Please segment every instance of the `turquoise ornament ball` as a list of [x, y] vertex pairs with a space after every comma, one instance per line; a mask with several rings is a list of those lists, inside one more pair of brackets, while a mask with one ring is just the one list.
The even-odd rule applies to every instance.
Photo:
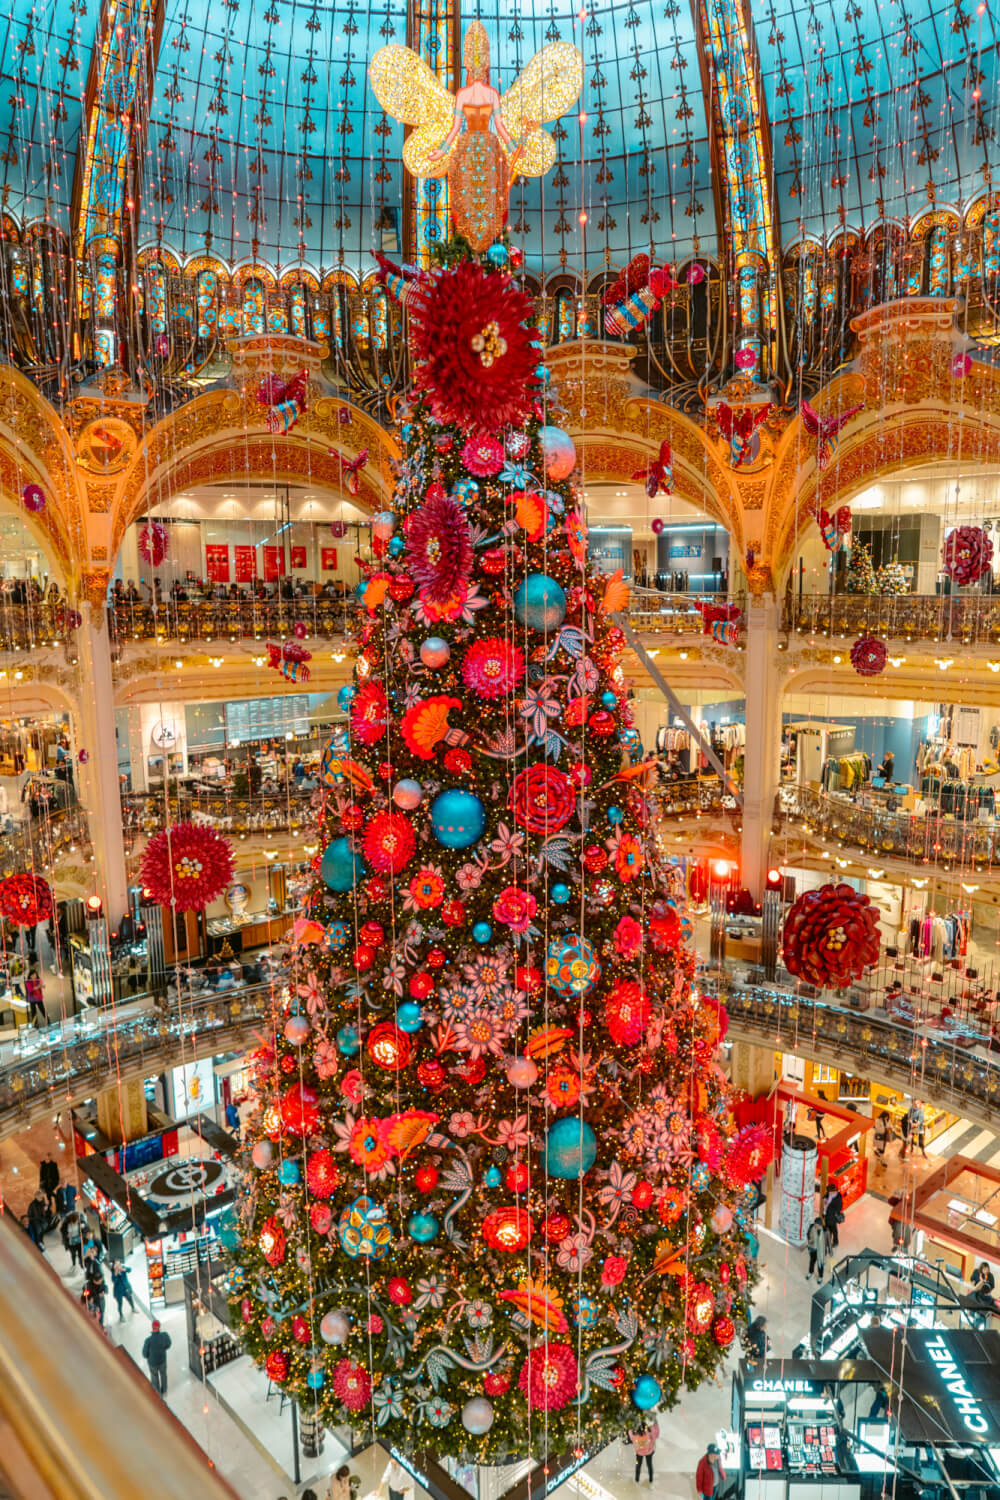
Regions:
[[450, 849], [464, 849], [476, 844], [482, 836], [486, 822], [484, 806], [479, 797], [470, 792], [457, 788], [450, 788], [438, 794], [431, 806], [431, 824], [436, 839], [443, 846]]
[[409, 1034], [417, 1032], [423, 1024], [423, 1017], [420, 1005], [414, 1001], [405, 1001], [398, 1008], [396, 1018], [397, 1026], [403, 1031]]
[[225, 1248], [232, 1250], [238, 1249], [241, 1241], [241, 1232], [239, 1222], [234, 1210], [230, 1207], [215, 1221], [216, 1235]]
[[543, 364], [539, 364], [535, 369], [534, 373], [537, 379], [543, 384], [547, 384], [551, 377], [550, 372], [547, 366]]
[[557, 904], [565, 904], [569, 902], [571, 893], [569, 887], [562, 883], [558, 883], [551, 888], [551, 898]]
[[521, 623], [534, 630], [550, 632], [558, 629], [566, 615], [566, 595], [561, 585], [546, 574], [532, 572], [522, 581], [515, 592], [513, 600], [515, 613]]
[[748, 1252], [752, 1258], [756, 1259], [759, 1251], [759, 1242], [756, 1236], [751, 1233], [746, 1233], [744, 1238]]
[[658, 1405], [662, 1394], [659, 1382], [652, 1375], [644, 1374], [637, 1379], [632, 1391], [632, 1402], [641, 1411], [649, 1410]]
[[356, 689], [354, 685], [349, 684], [341, 687], [337, 694], [337, 700], [338, 706], [342, 711], [347, 712], [350, 708], [352, 702], [356, 694]]
[[491, 264], [499, 268], [506, 266], [508, 259], [508, 252], [506, 246], [501, 242], [497, 241], [490, 245], [487, 250], [487, 257]]
[[618, 705], [618, 701], [616, 695], [610, 691], [605, 691], [601, 697], [601, 703], [604, 708], [610, 710], [614, 710]]
[[690, 1175], [690, 1181], [692, 1189], [696, 1191], [701, 1191], [707, 1186], [710, 1179], [710, 1173], [708, 1168], [704, 1162], [699, 1161], [692, 1164]]
[[360, 1049], [360, 1039], [356, 1028], [350, 1024], [344, 1024], [336, 1034], [336, 1045], [341, 1054], [348, 1057], [355, 1055]]
[[548, 1176], [568, 1180], [578, 1180], [594, 1165], [597, 1153], [597, 1142], [595, 1133], [587, 1122], [574, 1117], [564, 1117], [553, 1123], [546, 1133], [544, 1145], [545, 1161], [545, 1170]]
[[389, 1252], [392, 1241], [392, 1233], [384, 1207], [363, 1195], [356, 1199], [342, 1211], [338, 1223], [337, 1233], [345, 1253], [352, 1258], [363, 1258], [380, 1259]]
[[317, 1390], [321, 1389], [324, 1383], [325, 1376], [323, 1370], [310, 1370], [307, 1376], [307, 1385], [310, 1389]]
[[479, 493], [479, 483], [470, 476], [463, 476], [457, 480], [453, 489], [453, 498], [464, 504], [468, 504], [477, 498]]
[[345, 836], [333, 840], [325, 849], [321, 860], [320, 871], [321, 876], [328, 888], [335, 892], [342, 893], [352, 890], [365, 871], [364, 863], [360, 855], [353, 849], [349, 840]]
[[591, 1298], [584, 1293], [574, 1298], [573, 1309], [573, 1321], [582, 1328], [590, 1328], [596, 1323], [598, 1315], [597, 1306]]
[[561, 429], [552, 425], [544, 425], [539, 430], [538, 436], [542, 447], [546, 475], [552, 482], [558, 482], [569, 477], [576, 465], [576, 452], [574, 444], [569, 435]]
[[618, 824], [622, 822], [624, 815], [622, 809], [616, 806], [612, 806], [607, 809], [607, 817], [609, 822], [613, 824]]
[[503, 1178], [499, 1167], [495, 1165], [491, 1165], [486, 1171], [484, 1175], [484, 1181], [487, 1186], [493, 1188], [501, 1186]]
[[473, 937], [478, 943], [483, 944], [488, 943], [492, 935], [492, 927], [490, 923], [484, 921], [480, 921], [475, 924], [472, 930]]
[[279, 1166], [278, 1174], [280, 1182], [286, 1186], [292, 1186], [299, 1182], [301, 1174], [297, 1162], [285, 1159]]
[[549, 986], [560, 996], [574, 995], [580, 997], [589, 993], [600, 978], [601, 966], [589, 941], [578, 936], [566, 938], [556, 938], [549, 945], [546, 961], [546, 975]]
[[388, 552], [389, 556], [395, 559], [401, 557], [405, 549], [405, 540], [402, 536], [397, 534], [392, 537], [388, 544]]
[[407, 1227], [410, 1237], [416, 1242], [421, 1244], [430, 1243], [437, 1237], [439, 1226], [436, 1216], [428, 1213], [415, 1213], [410, 1216]]
[[342, 922], [333, 922], [326, 927], [324, 935], [327, 946], [332, 950], [338, 950], [346, 946], [349, 936], [349, 931], [346, 924]]

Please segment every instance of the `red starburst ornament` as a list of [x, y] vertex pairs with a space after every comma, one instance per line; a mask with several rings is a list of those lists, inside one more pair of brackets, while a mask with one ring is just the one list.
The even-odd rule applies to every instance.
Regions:
[[974, 526], [959, 526], [949, 532], [944, 543], [942, 567], [947, 576], [960, 585], [971, 584], [990, 571], [993, 554], [993, 544], [990, 537], [983, 528]]
[[340, 1181], [340, 1173], [331, 1152], [325, 1148], [313, 1152], [307, 1159], [306, 1179], [309, 1190], [314, 1196], [325, 1199], [332, 1197]]
[[8, 877], [0, 881], [0, 914], [15, 925], [32, 927], [51, 916], [53, 909], [52, 893], [48, 884], [39, 877], [27, 873]]
[[140, 870], [141, 883], [161, 905], [171, 905], [178, 911], [201, 910], [222, 895], [234, 875], [234, 859], [231, 844], [213, 828], [191, 822], [179, 822], [153, 835], [143, 853]]
[[753, 1182], [759, 1181], [767, 1169], [773, 1154], [772, 1140], [769, 1131], [761, 1124], [751, 1124], [742, 1128], [729, 1144], [723, 1164], [723, 1174], [726, 1181], [731, 1187], [741, 1190]]
[[533, 395], [540, 385], [536, 371], [539, 351], [533, 347], [533, 310], [529, 297], [514, 286], [509, 277], [485, 270], [473, 261], [465, 261], [451, 269], [423, 276], [415, 283], [408, 302], [417, 385], [426, 390], [435, 420], [469, 431], [498, 432], [509, 426], [518, 426], [530, 412]]
[[850, 650], [850, 659], [858, 674], [864, 677], [871, 677], [879, 675], [884, 671], [888, 657], [888, 650], [886, 644], [878, 638], [865, 636], [854, 642]]
[[169, 548], [169, 532], [159, 521], [151, 521], [140, 530], [138, 540], [138, 546], [142, 557], [154, 567], [159, 567], [167, 556]]
[[789, 972], [820, 988], [843, 988], [877, 962], [880, 943], [877, 915], [868, 896], [859, 894], [842, 882], [806, 892], [793, 904], [786, 918], [783, 937], [784, 963]]

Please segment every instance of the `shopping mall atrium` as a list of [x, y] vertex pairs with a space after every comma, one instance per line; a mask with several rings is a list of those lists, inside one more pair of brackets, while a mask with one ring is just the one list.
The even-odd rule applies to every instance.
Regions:
[[640, 1481], [662, 1500], [993, 1500], [1000, 1496], [1000, 186], [998, 37], [989, 0], [534, 1], [462, 7], [442, 0], [14, 0], [0, 45], [0, 1496], [19, 1500], [547, 1500], [627, 1500]]

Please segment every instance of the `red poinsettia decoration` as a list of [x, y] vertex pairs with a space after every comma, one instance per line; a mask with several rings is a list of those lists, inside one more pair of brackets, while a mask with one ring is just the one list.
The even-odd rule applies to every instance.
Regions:
[[942, 566], [947, 576], [960, 585], [967, 585], [975, 582], [990, 570], [993, 554], [993, 544], [990, 537], [982, 527], [962, 525], [949, 532], [944, 544]]
[[352, 739], [363, 745], [372, 746], [382, 740], [387, 732], [388, 705], [385, 691], [381, 683], [369, 682], [358, 688], [352, 700], [350, 708], [350, 727]]
[[880, 943], [877, 915], [868, 896], [859, 894], [845, 883], [827, 885], [804, 893], [791, 907], [785, 921], [783, 940], [785, 965], [789, 972], [820, 988], [842, 988], [858, 977], [877, 961]]
[[446, 270], [419, 278], [408, 301], [412, 345], [416, 367], [416, 385], [426, 391], [435, 419], [471, 431], [498, 432], [507, 426], [518, 426], [530, 412], [533, 395], [540, 383], [536, 372], [539, 351], [533, 345], [532, 306], [527, 294], [519, 290], [507, 276], [489, 272], [471, 260]]
[[519, 1375], [519, 1385], [531, 1409], [557, 1411], [567, 1405], [577, 1394], [579, 1387], [579, 1369], [576, 1355], [571, 1345], [563, 1343], [545, 1342], [530, 1351]]
[[31, 927], [48, 918], [54, 909], [51, 890], [47, 882], [36, 876], [28, 874], [20, 874], [0, 880], [0, 914], [16, 925]]
[[474, 557], [466, 509], [440, 489], [431, 488], [424, 503], [409, 519], [406, 527], [407, 563], [424, 599], [432, 603], [445, 604], [456, 592], [465, 588], [471, 575]]
[[885, 668], [888, 657], [888, 650], [886, 644], [878, 638], [866, 636], [858, 639], [850, 648], [850, 657], [852, 664], [860, 676], [867, 677], [879, 675]]
[[139, 533], [138, 544], [142, 557], [154, 567], [158, 567], [167, 557], [169, 545], [169, 533], [162, 524], [154, 520], [145, 525]]
[[723, 1169], [725, 1179], [730, 1186], [742, 1190], [751, 1183], [759, 1181], [767, 1169], [773, 1154], [773, 1147], [769, 1131], [760, 1123], [751, 1123], [741, 1129], [730, 1143], [726, 1152]]
[[201, 910], [222, 895], [234, 873], [233, 851], [229, 841], [211, 827], [186, 820], [159, 831], [149, 841], [143, 854], [140, 871], [141, 881], [159, 904], [171, 905], [178, 911]]

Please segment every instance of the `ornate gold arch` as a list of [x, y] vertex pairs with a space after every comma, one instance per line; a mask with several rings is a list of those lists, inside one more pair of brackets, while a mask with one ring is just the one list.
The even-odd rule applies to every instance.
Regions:
[[[10, 365], [0, 368], [0, 498], [24, 523], [66, 583], [75, 580], [86, 559], [86, 540], [82, 494], [68, 435], [55, 409], [27, 378]], [[43, 511], [33, 514], [25, 510], [21, 497], [25, 484], [37, 483], [47, 495]]]

